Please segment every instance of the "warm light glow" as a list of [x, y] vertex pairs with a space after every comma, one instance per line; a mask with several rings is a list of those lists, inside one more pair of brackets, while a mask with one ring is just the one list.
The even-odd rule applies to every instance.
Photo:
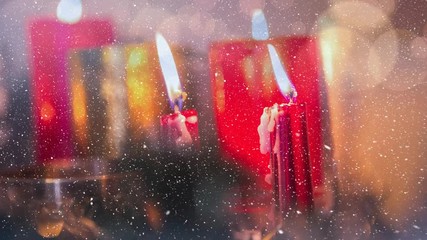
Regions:
[[131, 73], [127, 80], [127, 84], [129, 88], [132, 105], [139, 108], [143, 108], [144, 106], [144, 98], [146, 98], [148, 93], [146, 92], [146, 88], [144, 88], [144, 84], [136, 77], [131, 75], [134, 75], [132, 74]]
[[[338, 80], [342, 78], [346, 71], [356, 65], [356, 54], [352, 54], [353, 49], [354, 45], [354, 39], [358, 37], [356, 34], [349, 29], [341, 27], [329, 27], [322, 30], [319, 34], [320, 50], [322, 61], [323, 67], [323, 71], [325, 75], [325, 79], [328, 85], [332, 85], [336, 84]], [[362, 72], [362, 68], [358, 68], [355, 72]], [[365, 57], [364, 62], [366, 63], [367, 59]]]
[[245, 76], [246, 83], [249, 84], [255, 81], [255, 73], [256, 75], [255, 66], [255, 61], [252, 56], [248, 56], [244, 58], [242, 62], [243, 72]]
[[218, 68], [215, 73], [215, 78], [214, 78], [216, 82], [215, 87], [215, 96], [217, 108], [217, 110], [222, 114], [225, 109], [225, 100], [224, 83], [225, 81], [222, 70], [219, 68]]
[[82, 4], [81, 0], [61, 0], [58, 5], [57, 8], [57, 17], [60, 21], [71, 24], [76, 23], [81, 19], [82, 15]]
[[366, 33], [371, 33], [388, 24], [388, 18], [387, 14], [380, 9], [368, 3], [363, 2], [359, 1], [343, 1], [334, 5], [330, 10], [331, 18], [343, 26], [351, 28], [354, 30], [359, 30]]
[[147, 54], [143, 51], [138, 51], [138, 49], [136, 49], [132, 51], [131, 50], [130, 55], [128, 61], [128, 67], [131, 68], [136, 68], [142, 64], [143, 63], [147, 61], [149, 59], [144, 58], [144, 55]]
[[123, 48], [111, 46], [103, 48], [102, 58], [104, 66], [104, 78], [101, 87], [101, 96], [106, 102], [106, 115], [109, 128], [107, 128], [106, 137], [107, 148], [109, 157], [111, 157], [115, 159], [121, 156], [124, 144], [128, 141], [126, 132], [128, 123], [127, 93], [127, 90], [125, 84], [125, 58]]
[[55, 115], [55, 110], [51, 103], [49, 102], [43, 102], [41, 106], [40, 112], [40, 116], [43, 121], [50, 122]]
[[274, 75], [270, 58], [268, 52], [264, 52], [263, 56], [261, 57], [262, 61], [262, 75], [261, 73], [262, 79], [262, 89], [263, 98], [266, 99], [270, 99], [271, 97], [271, 93], [276, 91], [276, 85]]
[[177, 94], [182, 92], [182, 88], [176, 66], [171, 49], [170, 49], [169, 45], [161, 33], [156, 33], [156, 44], [161, 68], [164, 78], [166, 86], [169, 99], [173, 108], [176, 98]]
[[86, 99], [86, 95], [85, 88], [81, 80], [76, 79], [71, 82], [72, 100], [72, 111], [76, 136], [77, 134], [77, 139], [79, 143], [85, 146], [87, 143], [87, 112], [86, 105], [87, 107]]
[[159, 208], [156, 204], [151, 202], [147, 202], [145, 205], [146, 212], [147, 216], [147, 220], [150, 227], [157, 231], [161, 229], [162, 225], [162, 221], [163, 215]]
[[334, 54], [336, 50], [336, 43], [334, 43], [335, 35], [332, 31], [330, 35], [323, 34], [320, 40], [320, 44], [322, 60], [325, 77], [325, 81], [329, 83], [333, 81], [334, 71], [333, 62], [334, 64]]
[[[395, 29], [391, 25], [389, 17], [380, 3], [373, 4], [361, 1], [338, 1], [318, 19], [320, 30], [318, 34], [321, 51], [322, 63], [326, 81], [331, 86], [333, 85], [349, 91], [365, 90], [375, 86], [389, 78], [397, 63], [398, 47], [398, 42]], [[385, 0], [386, 3], [394, 0]]]
[[[49, 219], [42, 221], [37, 221], [37, 233], [44, 238], [53, 238], [59, 236], [62, 231], [64, 225], [64, 221], [63, 219], [59, 219], [51, 218], [53, 219]], [[49, 217], [44, 217], [47, 218]]]
[[133, 134], [138, 138], [142, 137], [141, 132], [148, 129], [153, 128], [155, 122], [159, 122], [156, 116], [158, 116], [160, 110], [158, 106], [159, 96], [155, 79], [160, 78], [157, 74], [157, 69], [153, 67], [152, 62], [148, 61], [150, 53], [150, 49], [154, 50], [152, 45], [143, 45], [139, 46], [131, 46], [126, 49], [127, 62], [126, 69], [126, 84], [128, 92], [127, 95], [129, 110], [130, 123]]
[[295, 94], [295, 88], [289, 78], [277, 52], [275, 48], [272, 44], [267, 44], [268, 48], [275, 78], [276, 81], [281, 92], [283, 96], [288, 96], [294, 94]]
[[77, 126], [82, 127], [86, 126], [87, 119], [86, 100], [86, 95], [84, 86], [82, 82], [76, 81], [72, 83], [72, 90], [73, 100], [72, 98], [73, 117], [74, 121]]
[[258, 64], [257, 63], [257, 56], [255, 55], [249, 55], [243, 59], [242, 62], [242, 72], [244, 75], [246, 90], [255, 100], [260, 95], [259, 92], [259, 88], [257, 84], [257, 80], [261, 79], [259, 77], [259, 72], [257, 68]]

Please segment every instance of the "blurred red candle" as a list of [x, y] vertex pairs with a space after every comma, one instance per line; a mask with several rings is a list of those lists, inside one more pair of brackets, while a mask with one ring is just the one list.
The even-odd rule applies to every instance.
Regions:
[[30, 59], [32, 70], [32, 96], [36, 159], [36, 163], [51, 163], [66, 159], [68, 159], [73, 156], [72, 132], [70, 100], [70, 88], [67, 75], [67, 59], [68, 50], [72, 48], [84, 48], [95, 47], [107, 44], [112, 43], [114, 34], [110, 22], [102, 20], [83, 20], [75, 24], [67, 24], [61, 23], [54, 19], [41, 19], [30, 22], [29, 29], [30, 48], [31, 50]]
[[173, 112], [172, 114], [162, 116], [160, 120], [161, 130], [161, 139], [167, 149], [173, 149], [177, 150], [185, 148], [194, 147], [199, 148], [198, 119], [196, 110], [188, 110], [182, 111], [183, 104], [187, 95], [182, 89], [178, 72], [172, 52], [165, 38], [160, 33], [156, 33], [156, 43], [159, 60], [165, 83], [167, 89], [167, 93], [170, 105]]

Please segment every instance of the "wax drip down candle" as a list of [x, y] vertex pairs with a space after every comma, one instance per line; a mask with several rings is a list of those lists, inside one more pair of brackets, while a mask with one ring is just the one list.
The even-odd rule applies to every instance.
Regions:
[[167, 89], [167, 93], [171, 109], [173, 110], [173, 113], [161, 117], [160, 121], [161, 129], [160, 133], [162, 142], [164, 142], [167, 149], [171, 150], [173, 149], [177, 150], [191, 148], [199, 149], [198, 119], [196, 109], [182, 111], [184, 101], [187, 97], [187, 93], [184, 92], [181, 85], [176, 65], [169, 45], [164, 37], [160, 33], [156, 33], [156, 44], [161, 68]]
[[296, 103], [296, 92], [295, 88], [288, 78], [275, 49], [273, 45], [268, 44], [268, 48], [275, 77], [280, 89], [285, 97], [285, 103], [281, 104], [275, 104], [269, 108], [265, 108], [260, 120], [258, 131], [260, 138], [260, 151], [264, 154], [270, 152], [270, 164], [271, 174], [267, 175], [266, 180], [272, 184], [273, 193], [273, 197], [275, 204], [275, 210], [283, 217], [288, 216], [290, 212], [297, 210], [308, 213], [312, 211], [314, 207], [308, 140], [306, 113], [306, 105], [303, 103]]

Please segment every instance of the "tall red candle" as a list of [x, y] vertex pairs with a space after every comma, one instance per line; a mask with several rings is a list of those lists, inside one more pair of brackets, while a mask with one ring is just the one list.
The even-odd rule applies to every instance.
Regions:
[[[310, 165], [313, 187], [320, 189], [323, 183], [322, 143], [320, 85], [320, 67], [318, 47], [316, 38], [307, 36], [295, 36], [270, 39], [265, 41], [243, 40], [223, 42], [217, 42], [212, 45], [210, 51], [210, 64], [214, 105], [220, 150], [223, 157], [230, 161], [234, 161], [247, 170], [262, 176], [269, 172], [268, 165], [269, 160], [267, 156], [263, 155], [259, 152], [258, 136], [255, 130], [259, 123], [258, 118], [253, 117], [254, 109], [261, 109], [266, 106], [270, 106], [277, 102], [283, 102], [283, 97], [278, 88], [271, 70], [271, 63], [266, 46], [269, 42], [276, 47], [278, 53], [285, 64], [286, 71], [298, 91], [298, 101], [306, 104], [307, 137], [309, 142]], [[245, 119], [236, 123], [236, 117]]]
[[310, 166], [309, 159], [309, 152], [307, 136], [306, 113], [306, 108], [304, 104], [289, 103], [291, 104], [283, 104], [278, 107], [277, 120], [274, 131], [271, 134], [271, 152], [272, 150], [271, 168], [273, 175], [273, 186], [275, 202], [282, 214], [286, 214], [290, 210], [295, 208], [303, 212], [308, 212], [312, 210], [314, 206]]
[[68, 50], [72, 48], [87, 48], [112, 43], [114, 38], [113, 29], [109, 21], [99, 20], [83, 20], [73, 25], [61, 23], [54, 19], [39, 19], [31, 22], [29, 26], [29, 32], [31, 55], [32, 77], [32, 96], [36, 159], [36, 163], [51, 163], [63, 159], [67, 159], [73, 156], [71, 113], [69, 98], [70, 90], [66, 68]]

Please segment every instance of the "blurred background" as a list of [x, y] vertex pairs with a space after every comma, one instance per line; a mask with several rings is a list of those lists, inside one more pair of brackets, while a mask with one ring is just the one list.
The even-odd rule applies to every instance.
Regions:
[[[271, 38], [309, 36], [315, 38], [318, 54], [323, 142], [330, 151], [322, 155], [329, 159], [339, 182], [333, 217], [314, 227], [327, 226], [327, 233], [318, 236], [331, 239], [427, 239], [427, 195], [426, 190], [427, 142], [427, 2], [423, 0], [398, 0], [318, 1], [306, 2], [290, 0], [174, 0], [155, 1], [67, 0], [22, 1], [12, 0], [0, 0], [0, 169], [22, 169], [44, 163], [51, 150], [61, 148], [69, 136], [54, 138], [59, 133], [54, 130], [45, 138], [39, 137], [44, 125], [36, 120], [50, 117], [51, 109], [42, 105], [39, 100], [51, 95], [39, 93], [49, 88], [59, 101], [55, 107], [77, 98], [73, 104], [86, 104], [76, 101], [83, 98], [60, 86], [78, 79], [88, 93], [89, 118], [84, 141], [52, 158], [70, 157], [65, 152], [78, 152], [72, 157], [83, 158], [104, 158], [121, 162], [102, 174], [122, 173], [137, 169], [145, 174], [141, 184], [147, 187], [141, 194], [145, 196], [144, 213], [135, 212], [131, 214], [156, 216], [143, 221], [148, 227], [134, 228], [122, 225], [110, 237], [126, 236], [118, 233], [132, 229], [135, 240], [148, 233], [148, 238], [187, 239], [184, 237], [216, 239], [226, 238], [247, 239], [253, 233], [253, 239], [259, 239], [255, 217], [239, 216], [256, 227], [245, 227], [253, 232], [236, 230], [235, 223], [238, 213], [228, 216], [230, 202], [240, 203], [236, 196], [266, 194], [263, 186], [240, 190], [241, 182], [255, 181], [243, 162], [223, 155], [219, 146], [222, 138], [218, 135], [213, 87], [212, 62], [213, 43], [251, 40], [251, 19], [254, 9], [262, 9], [267, 19]], [[158, 60], [153, 46], [156, 32], [161, 32], [176, 51], [178, 70], [189, 96], [186, 109], [197, 109], [200, 147], [195, 153], [179, 153], [163, 150], [157, 135], [149, 133], [158, 131], [159, 117], [170, 112], [163, 90], [162, 80], [147, 85], [154, 93], [152, 102], [144, 102], [145, 106], [155, 106], [145, 116], [133, 115], [130, 104], [127, 124], [148, 127], [136, 130], [129, 126], [120, 134], [120, 126], [109, 122], [105, 126], [114, 126], [115, 132], [99, 128], [95, 131], [105, 135], [92, 137], [97, 121], [110, 121], [102, 114], [110, 109], [121, 109], [92, 98], [102, 94], [101, 87], [80, 79], [95, 79], [100, 76], [96, 69], [112, 69], [108, 77], [126, 70], [128, 75], [148, 72], [152, 78], [160, 79], [159, 67], [149, 65]], [[117, 59], [115, 51], [120, 51], [129, 59], [134, 49], [142, 49], [146, 57], [145, 69], [132, 71], [131, 64], [124, 68], [117, 67], [127, 61]], [[2, 229], [10, 238], [33, 239], [31, 233], [18, 235], [8, 207], [3, 208], [1, 221]], [[156, 202], [179, 201], [184, 198], [185, 207], [173, 202], [184, 218], [165, 221], [170, 214], [166, 203], [157, 208]], [[307, 227], [278, 239], [299, 239], [316, 238], [316, 232]], [[170, 175], [185, 176], [184, 185], [171, 187], [165, 183]], [[44, 70], [64, 80], [50, 85], [47, 77], [35, 69]], [[189, 169], [178, 164], [173, 170], [164, 170], [172, 158], [179, 159], [180, 164], [195, 167]], [[69, 41], [54, 32], [74, 31], [76, 38]], [[78, 139], [82, 130], [72, 125], [73, 139]], [[111, 81], [114, 89], [126, 88], [118, 82]], [[262, 113], [261, 107], [249, 115], [259, 117]], [[42, 48], [52, 43], [57, 52]], [[127, 98], [118, 94], [113, 97], [115, 102]], [[248, 116], [229, 116], [243, 122]], [[193, 219], [191, 227], [184, 225], [185, 219]], [[71, 110], [59, 108], [61, 113], [71, 115]], [[50, 150], [39, 150], [41, 146], [52, 146]], [[33, 110], [44, 109], [39, 117]], [[104, 226], [113, 229], [113, 224], [103, 222]], [[56, 54], [59, 59], [42, 57]], [[65, 21], [62, 26], [48, 24]], [[121, 118], [118, 111], [109, 114]], [[143, 141], [138, 140], [139, 136], [149, 136]], [[174, 196], [163, 197], [172, 191]], [[98, 139], [107, 139], [102, 145]], [[61, 15], [60, 4], [65, 6]], [[75, 11], [76, 16], [66, 14]], [[130, 92], [126, 101], [131, 101]], [[53, 142], [42, 142], [48, 138]], [[5, 201], [12, 204], [10, 197]]]

